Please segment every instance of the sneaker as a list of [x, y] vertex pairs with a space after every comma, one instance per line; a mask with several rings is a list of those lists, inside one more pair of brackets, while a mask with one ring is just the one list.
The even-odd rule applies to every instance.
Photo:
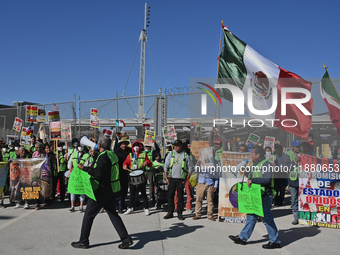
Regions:
[[41, 209], [41, 205], [37, 205], [35, 208], [35, 210], [40, 210]]
[[72, 206], [69, 210], [69, 212], [72, 212], [70, 213], [75, 212], [75, 208], [73, 207]]
[[51, 205], [45, 204], [43, 208], [47, 209], [51, 209], [53, 207], [49, 206]]
[[150, 214], [150, 213], [149, 209], [144, 209], [146, 217], [147, 216], [151, 215]]
[[294, 225], [298, 225], [299, 223], [298, 219], [294, 219], [292, 223]]
[[28, 203], [25, 203], [24, 208], [25, 209], [30, 209], [30, 207]]
[[22, 205], [18, 203], [16, 203], [16, 206], [15, 204], [14, 209], [17, 209], [22, 207]]
[[80, 213], [83, 213], [84, 211], [83, 207], [80, 207], [79, 209]]
[[126, 212], [123, 214], [127, 215], [132, 213], [133, 212], [133, 208], [128, 208]]
[[2, 203], [0, 205], [1, 208], [7, 208], [7, 206]]

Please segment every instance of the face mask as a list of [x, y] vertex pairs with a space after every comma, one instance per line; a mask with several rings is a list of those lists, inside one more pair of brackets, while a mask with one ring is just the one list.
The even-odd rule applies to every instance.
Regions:
[[58, 151], [62, 151], [62, 147], [58, 147]]
[[137, 152], [139, 151], [139, 146], [134, 146], [134, 151]]
[[3, 153], [4, 152], [7, 152], [7, 148], [2, 148]]
[[81, 151], [79, 152], [83, 151], [83, 147], [78, 147], [78, 151]]
[[13, 147], [9, 147], [11, 151], [13, 148]]
[[271, 153], [269, 150], [267, 153], [266, 151], [266, 154], [267, 156], [272, 154]]
[[150, 149], [145, 149], [145, 153], [146, 151], [147, 153], [151, 151]]
[[20, 147], [15, 147], [16, 152], [19, 148]]

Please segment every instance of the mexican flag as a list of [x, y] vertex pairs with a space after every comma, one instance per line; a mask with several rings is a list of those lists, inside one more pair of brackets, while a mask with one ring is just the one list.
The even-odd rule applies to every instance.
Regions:
[[116, 127], [125, 127], [125, 125], [124, 121], [120, 119], [121, 120], [116, 120]]
[[[275, 126], [286, 132], [292, 133], [306, 139], [312, 122], [313, 99], [301, 104], [307, 110], [303, 112], [294, 104], [286, 104], [286, 115], [282, 115], [281, 106], [281, 96], [282, 88], [303, 88], [311, 91], [311, 82], [306, 81], [296, 74], [283, 69], [261, 55], [248, 45], [230, 32], [224, 25], [224, 45], [220, 56], [219, 63], [218, 84], [231, 84], [236, 86], [241, 89], [244, 95], [245, 102], [248, 102], [248, 92], [252, 91], [252, 104], [254, 109], [263, 111], [271, 109], [273, 102], [273, 92], [272, 88], [277, 87], [277, 108], [272, 113], [264, 115], [255, 115], [247, 108], [250, 117], [258, 119], [262, 119], [267, 126]], [[232, 102], [233, 101], [231, 93], [228, 89], [219, 88], [217, 90], [220, 96]], [[286, 99], [302, 99], [307, 96], [302, 93], [286, 93]], [[296, 121], [289, 121], [291, 119]]]
[[328, 108], [331, 121], [337, 129], [337, 134], [340, 135], [340, 98], [336, 90], [332, 81], [331, 80], [327, 70], [322, 78], [320, 85], [320, 92]]

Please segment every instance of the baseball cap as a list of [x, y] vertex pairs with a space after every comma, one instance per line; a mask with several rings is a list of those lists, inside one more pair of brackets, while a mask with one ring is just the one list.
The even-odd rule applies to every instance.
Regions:
[[214, 144], [222, 144], [222, 140], [220, 139], [215, 139]]
[[294, 140], [292, 143], [292, 146], [296, 147], [300, 146], [300, 142], [298, 140]]
[[183, 145], [183, 142], [180, 140], [176, 140], [173, 145], [175, 146], [179, 146]]

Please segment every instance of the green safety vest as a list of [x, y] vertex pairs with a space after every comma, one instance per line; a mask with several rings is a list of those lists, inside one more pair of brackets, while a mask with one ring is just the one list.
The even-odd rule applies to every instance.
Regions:
[[68, 152], [71, 156], [75, 150], [75, 148], [74, 147], [70, 147], [68, 150]]
[[16, 153], [14, 152], [16, 151], [11, 151], [9, 152], [10, 156], [10, 159], [16, 159], [17, 157]]
[[64, 156], [62, 152], [60, 153], [59, 154], [59, 170], [60, 172], [64, 172], [66, 169], [66, 164]]
[[[260, 162], [259, 162], [257, 166], [255, 166], [255, 171], [252, 172], [252, 178], [261, 178], [262, 176], [262, 167], [264, 163], [270, 160], [268, 157], [267, 159], [265, 159]], [[271, 185], [272, 194], [272, 198], [274, 198], [276, 196], [276, 192], [274, 188], [274, 177], [273, 179], [274, 174], [273, 172], [272, 176]], [[263, 195], [265, 191], [265, 187], [263, 186], [261, 186], [261, 194]], [[252, 163], [251, 168], [253, 165]]]
[[[295, 181], [296, 181], [298, 177], [298, 173], [299, 167], [298, 165], [295, 165], [293, 171], [290, 172], [289, 176], [290, 180]], [[289, 155], [291, 161], [294, 161], [295, 159], [295, 157], [292, 150], [291, 150], [287, 152], [287, 155]]]
[[223, 152], [223, 147], [222, 147], [216, 151], [215, 159], [217, 160], [219, 165], [220, 165], [220, 158]]
[[[182, 164], [181, 175], [181, 179], [185, 179], [187, 176], [188, 172], [188, 168], [186, 160], [186, 156], [187, 154], [185, 151], [183, 154]], [[171, 161], [170, 164], [169, 175], [171, 176], [173, 164], [174, 164], [175, 157], [175, 153], [176, 152], [172, 151]]]
[[3, 157], [3, 161], [5, 162], [9, 162], [8, 161], [10, 157], [10, 153], [8, 152], [5, 153], [5, 154], [2, 152]]
[[[119, 162], [117, 155], [113, 152], [109, 150], [106, 150], [104, 151], [98, 155], [97, 159], [94, 165], [94, 168], [98, 167], [97, 166], [97, 162], [100, 156], [106, 153], [110, 159], [111, 161], [111, 177], [110, 179], [112, 191], [115, 193], [119, 191], [120, 191], [121, 188], [119, 180], [119, 171], [118, 160]], [[92, 188], [94, 191], [98, 189], [99, 185], [99, 179], [95, 177], [91, 176], [90, 180]]]
[[162, 166], [163, 168], [165, 164], [164, 163], [160, 163], [156, 161], [153, 161], [152, 163], [152, 167], [156, 169]]
[[77, 166], [80, 163], [83, 164], [84, 164], [87, 159], [90, 155], [87, 153], [83, 154], [82, 158], [79, 161], [79, 163], [78, 162], [79, 156], [82, 154], [76, 150], [75, 149], [72, 155], [72, 159], [73, 167]]
[[[142, 167], [142, 165], [145, 161], [146, 157], [146, 153], [145, 152], [141, 152], [138, 156], [137, 163], [137, 169], [142, 169], [143, 171], [144, 167]], [[131, 167], [134, 163], [133, 161], [132, 163], [133, 155], [132, 153], [128, 154], [130, 155]]]

